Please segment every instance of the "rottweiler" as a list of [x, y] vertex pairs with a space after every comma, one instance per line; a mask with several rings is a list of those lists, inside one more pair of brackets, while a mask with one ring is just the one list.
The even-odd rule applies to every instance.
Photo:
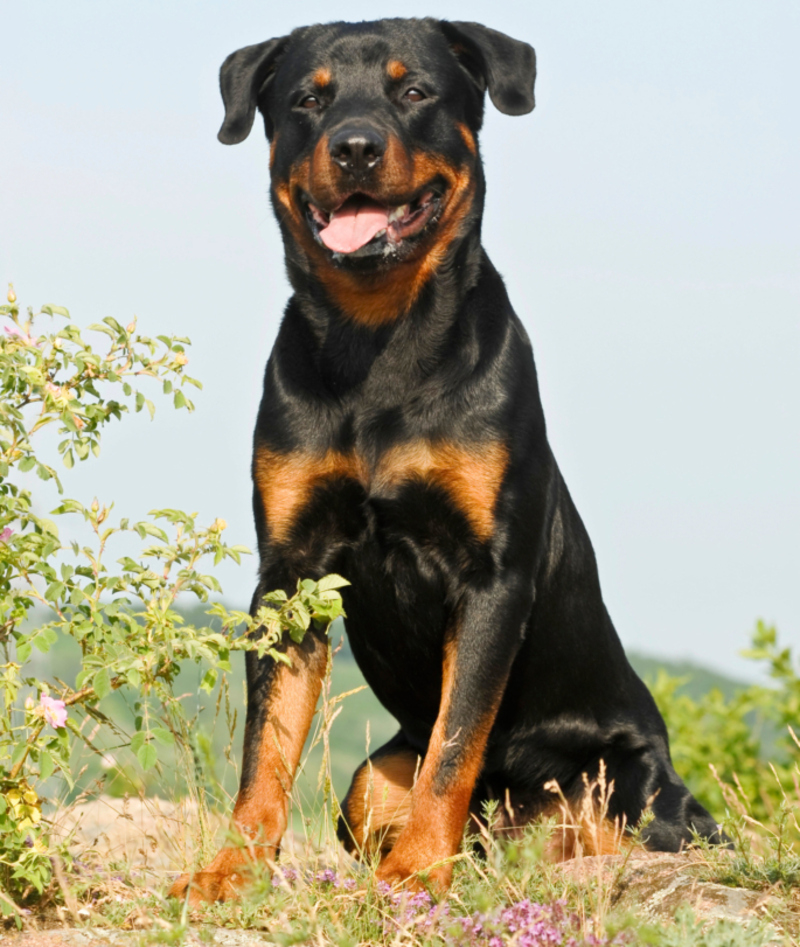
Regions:
[[[535, 54], [530, 45], [478, 24], [428, 18], [315, 25], [235, 51], [220, 68], [225, 117], [218, 138], [227, 145], [245, 140], [260, 110], [270, 145], [271, 199], [284, 241], [287, 272], [293, 288], [267, 368], [255, 432], [252, 471], [260, 572], [253, 610], [269, 589], [295, 590], [298, 579], [339, 572], [353, 584], [344, 591], [347, 634], [358, 665], [377, 697], [400, 725], [397, 734], [358, 768], [342, 807], [339, 836], [350, 851], [378, 853], [380, 880], [447, 887], [466, 826], [488, 800], [497, 800], [493, 827], [509, 831], [553, 811], [553, 782], [573, 805], [602, 771], [614, 787], [603, 816], [633, 826], [649, 804], [654, 815], [642, 835], [653, 850], [676, 851], [697, 836], [723, 842], [714, 820], [690, 793], [672, 767], [665, 725], [649, 692], [630, 666], [603, 602], [593, 548], [549, 447], [530, 341], [480, 240], [485, 184], [478, 143], [486, 91], [500, 113], [523, 116], [534, 108]], [[285, 643], [291, 666], [247, 653], [248, 698], [241, 783], [232, 821], [252, 846], [223, 849], [205, 870], [179, 878], [171, 892], [198, 900], [234, 898], [245, 881], [249, 859], [274, 859], [287, 823], [288, 795], [320, 693], [329, 655], [324, 634], [309, 632], [302, 644]]]

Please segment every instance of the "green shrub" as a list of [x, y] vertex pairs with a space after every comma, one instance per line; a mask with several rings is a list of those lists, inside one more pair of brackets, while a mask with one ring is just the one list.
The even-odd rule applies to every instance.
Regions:
[[[218, 626], [186, 624], [175, 605], [189, 596], [204, 602], [222, 591], [209, 569], [228, 557], [238, 562], [247, 549], [223, 542], [224, 520], [200, 527], [194, 515], [171, 509], [152, 510], [148, 520], [112, 522], [112, 506], [63, 498], [49, 519], [37, 514], [30, 479], [53, 480], [61, 493], [61, 479], [50, 458], [42, 456], [39, 432], [55, 426], [60, 437], [55, 449], [66, 469], [99, 454], [103, 427], [130, 410], [156, 412], [141, 386], [158, 386], [178, 410], [194, 410], [185, 388], [200, 384], [185, 373], [187, 340], [163, 335], [151, 339], [109, 317], [86, 330], [87, 340], [63, 307], [49, 306], [23, 317], [10, 288], [8, 305], [0, 306], [0, 494], [0, 842], [0, 911], [13, 910], [13, 898], [44, 890], [51, 877], [51, 856], [42, 810], [44, 784], [53, 775], [72, 786], [71, 755], [79, 742], [102, 755], [104, 733], [118, 747], [128, 745], [143, 771], [156, 767], [160, 748], [190, 742], [185, 714], [171, 687], [183, 661], [206, 666], [201, 686], [210, 693], [220, 671], [229, 671], [231, 651], [253, 649], [287, 660], [276, 647], [286, 631], [297, 641], [313, 623], [325, 627], [341, 613], [340, 576], [299, 583], [295, 596], [272, 592], [254, 619], [216, 604], [208, 609]], [[62, 634], [78, 642], [81, 666], [74, 680], [39, 679], [31, 670], [36, 652], [47, 653]], [[126, 736], [101, 710], [98, 703], [117, 689], [126, 689], [136, 697], [134, 732]], [[57, 520], [64, 515], [84, 520], [87, 544], [60, 542]], [[109, 561], [114, 540], [125, 533], [145, 542], [138, 559], [126, 556]], [[38, 332], [43, 318], [53, 320], [48, 332]]]
[[720, 817], [727, 809], [736, 808], [761, 823], [775, 823], [788, 796], [794, 797], [797, 768], [800, 763], [800, 749], [793, 734], [800, 725], [800, 675], [794, 670], [791, 649], [779, 646], [776, 629], [759, 622], [752, 637], [752, 648], [744, 653], [748, 658], [766, 663], [776, 687], [750, 685], [727, 698], [715, 687], [697, 700], [678, 690], [685, 679], [672, 677], [661, 671], [649, 684], [669, 730], [673, 761], [677, 770], [703, 805]]

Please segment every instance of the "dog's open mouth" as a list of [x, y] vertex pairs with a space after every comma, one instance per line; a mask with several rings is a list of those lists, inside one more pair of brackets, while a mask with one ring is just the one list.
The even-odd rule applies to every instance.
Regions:
[[353, 194], [329, 214], [309, 201], [307, 205], [307, 214], [311, 228], [317, 240], [335, 254], [349, 257], [379, 254], [392, 255], [407, 241], [418, 235], [437, 217], [441, 204], [441, 199], [432, 188], [426, 188], [418, 197], [409, 203], [393, 206], [381, 203], [361, 193]]

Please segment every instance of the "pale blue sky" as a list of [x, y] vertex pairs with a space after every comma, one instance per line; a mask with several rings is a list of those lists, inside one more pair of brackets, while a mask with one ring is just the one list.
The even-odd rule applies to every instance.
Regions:
[[[533, 339], [552, 445], [597, 551], [607, 604], [625, 644], [651, 653], [690, 657], [742, 674], [750, 670], [736, 655], [758, 616], [777, 623], [785, 641], [800, 645], [800, 439], [800, 207], [798, 121], [800, 9], [795, 2], [560, 2], [487, 4], [475, 2], [339, 3], [37, 2], [2, 2], [0, 201], [0, 279], [14, 281], [22, 303], [63, 303], [82, 324], [113, 314], [124, 323], [137, 314], [142, 331], [187, 334], [193, 339], [190, 369], [206, 383], [193, 417], [164, 408], [152, 424], [140, 416], [107, 434], [101, 460], [67, 476], [68, 495], [117, 501], [117, 511], [136, 517], [154, 506], [176, 506], [227, 519], [231, 541], [255, 544], [250, 513], [250, 440], [264, 366], [288, 292], [278, 234], [267, 201], [267, 149], [259, 123], [246, 143], [227, 149], [215, 140], [222, 115], [217, 69], [228, 52], [310, 22], [398, 14], [479, 20], [535, 45], [539, 62], [536, 111], [523, 119], [501, 116], [489, 107], [482, 142], [489, 186], [484, 240]], [[254, 586], [255, 560], [223, 576], [230, 602], [244, 607]]]

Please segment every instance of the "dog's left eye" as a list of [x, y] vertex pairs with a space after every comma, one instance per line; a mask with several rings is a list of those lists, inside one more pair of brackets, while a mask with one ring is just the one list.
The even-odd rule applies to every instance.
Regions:
[[320, 107], [320, 101], [315, 95], [309, 95], [303, 98], [299, 104], [301, 108], [312, 110]]
[[416, 88], [411, 88], [405, 92], [404, 97], [407, 101], [414, 103], [421, 101], [428, 97], [423, 92]]

